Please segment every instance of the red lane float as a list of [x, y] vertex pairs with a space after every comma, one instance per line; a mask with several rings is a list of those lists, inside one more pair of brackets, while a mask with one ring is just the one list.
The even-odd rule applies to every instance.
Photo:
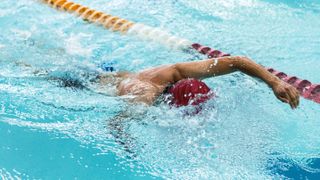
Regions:
[[[290, 84], [295, 87], [299, 91], [301, 96], [305, 98], [313, 101], [320, 104], [320, 84], [312, 84], [310, 81], [301, 79], [295, 76], [288, 76], [286, 73], [278, 71], [272, 68], [266, 68], [267, 70], [282, 80]], [[197, 43], [193, 43], [195, 44], [192, 44], [192, 48], [196, 50], [198, 52], [202, 54], [206, 55], [210, 58], [217, 58], [221, 57], [230, 56], [230, 54], [227, 54], [221, 51], [212, 49], [212, 48], [205, 46], [203, 46]]]

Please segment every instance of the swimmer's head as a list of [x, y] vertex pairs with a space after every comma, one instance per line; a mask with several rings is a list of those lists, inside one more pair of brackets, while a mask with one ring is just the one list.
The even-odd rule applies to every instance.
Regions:
[[169, 87], [168, 94], [170, 95], [169, 100], [169, 104], [170, 104], [177, 107], [183, 106], [192, 105], [196, 106], [201, 104], [214, 97], [215, 95], [205, 83], [199, 80], [195, 79], [183, 79], [174, 84], [170, 89]]

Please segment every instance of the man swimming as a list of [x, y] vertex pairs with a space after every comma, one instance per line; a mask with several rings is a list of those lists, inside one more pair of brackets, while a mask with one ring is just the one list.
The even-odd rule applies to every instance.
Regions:
[[[234, 72], [239, 71], [262, 80], [271, 87], [276, 97], [283, 102], [289, 104], [293, 110], [299, 105], [299, 93], [297, 89], [289, 84], [281, 80], [263, 67], [246, 57], [238, 56], [229, 56], [225, 57], [189, 62], [183, 62], [174, 64], [164, 65], [143, 70], [137, 73], [127, 72], [114, 72], [114, 66], [101, 67], [105, 72], [87, 72], [86, 68], [80, 78], [71, 77], [69, 72], [62, 76], [58, 75], [47, 70], [37, 70], [33, 72], [38, 75], [45, 76], [50, 80], [57, 80], [61, 86], [83, 89], [98, 89], [99, 93], [112, 89], [116, 89], [113, 95], [122, 96], [131, 96], [130, 101], [136, 103], [143, 103], [149, 105], [153, 104], [161, 95], [169, 95], [162, 99], [169, 104], [177, 107], [189, 105], [200, 105], [215, 95], [205, 83], [200, 80], [221, 75], [229, 74]], [[91, 84], [95, 84], [93, 88], [87, 87], [89, 83], [81, 81], [83, 75]], [[31, 67], [30, 65], [22, 63], [16, 63], [20, 65]]]
[[[144, 103], [149, 105], [154, 103], [161, 95], [166, 94], [172, 96], [167, 103], [175, 106], [196, 105], [195, 111], [185, 112], [186, 115], [193, 115], [198, 113], [201, 109], [201, 103], [202, 103], [214, 96], [209, 87], [200, 80], [203, 79], [232, 73], [236, 71], [240, 71], [251, 76], [259, 78], [271, 87], [276, 97], [283, 102], [288, 103], [292, 109], [296, 108], [299, 104], [299, 92], [292, 86], [288, 84], [269, 72], [264, 68], [246, 57], [234, 56], [232, 57], [221, 57], [221, 58], [179, 63], [168, 65], [164, 65], [143, 70], [139, 72], [135, 73], [124, 72], [116, 73], [112, 76], [109, 74], [99, 74], [98, 81], [101, 87], [111, 83], [117, 88], [117, 95], [121, 96], [130, 95], [134, 97], [131, 101]], [[133, 137], [126, 130], [127, 127], [125, 122], [138, 117], [129, 115], [125, 110], [107, 121], [108, 126], [117, 143], [121, 144], [128, 153], [133, 159], [136, 155], [133, 150], [135, 145]], [[111, 67], [107, 67], [109, 71]], [[197, 96], [198, 93], [202, 96]]]
[[[299, 92], [292, 86], [281, 80], [256, 63], [246, 57], [236, 56], [231, 57], [223, 57], [215, 59], [210, 59], [198, 61], [177, 63], [169, 65], [165, 65], [143, 70], [137, 73], [121, 72], [114, 74], [112, 79], [116, 79], [113, 82], [117, 89], [117, 96], [131, 95], [134, 97], [131, 101], [144, 103], [149, 105], [153, 104], [160, 95], [164, 93], [169, 93], [174, 96], [173, 103], [171, 103], [178, 106], [190, 104], [198, 104], [205, 101], [215, 95], [207, 95], [209, 91], [208, 87], [202, 82], [198, 80], [232, 73], [236, 71], [240, 71], [253, 77], [256, 77], [262, 80], [271, 87], [276, 97], [283, 102], [289, 104], [293, 110], [295, 108], [299, 105]], [[99, 84], [104, 85], [110, 83], [110, 75], [103, 75], [99, 75]], [[206, 96], [194, 103], [194, 99], [184, 98], [188, 96], [196, 97], [195, 92]], [[193, 81], [186, 81], [192, 77]], [[193, 86], [198, 86], [196, 90], [194, 90]], [[169, 90], [170, 85], [174, 85]], [[186, 100], [190, 102], [185, 103]]]

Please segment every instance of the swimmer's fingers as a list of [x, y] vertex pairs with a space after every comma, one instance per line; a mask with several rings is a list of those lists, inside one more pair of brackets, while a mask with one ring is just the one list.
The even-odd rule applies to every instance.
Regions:
[[285, 87], [286, 95], [287, 99], [288, 97], [289, 103], [292, 109], [298, 108], [297, 107], [299, 103], [299, 96], [296, 89], [292, 86], [288, 85]]
[[275, 86], [273, 89], [275, 95], [278, 99], [284, 103], [289, 103], [289, 101], [286, 96], [284, 92], [285, 91], [279, 90], [281, 89], [277, 87], [279, 86]]
[[296, 104], [296, 99], [294, 95], [292, 94], [290, 90], [288, 90], [287, 94], [288, 100], [289, 98], [290, 103], [289, 103], [292, 109], [295, 109], [297, 107]]
[[293, 102], [294, 108], [297, 108], [299, 104], [299, 97], [300, 99], [299, 92], [293, 87], [289, 89], [289, 93], [290, 97]]
[[286, 94], [282, 94], [276, 97], [278, 98], [278, 99], [284, 103], [286, 103], [290, 105], [292, 109], [292, 107], [291, 103], [287, 95]]
[[292, 86], [284, 82], [281, 82], [280, 80], [280, 82], [276, 84], [273, 88], [275, 95], [276, 93], [277, 98], [283, 102], [288, 103], [291, 107], [293, 109], [297, 107], [299, 103], [299, 94], [297, 90]]
[[278, 99], [284, 103], [288, 103], [289, 105], [289, 101], [285, 98], [279, 96]]
[[285, 103], [289, 104], [292, 109], [294, 109], [294, 101], [293, 101], [288, 93], [283, 91], [283, 92], [280, 93], [277, 97], [278, 99]]

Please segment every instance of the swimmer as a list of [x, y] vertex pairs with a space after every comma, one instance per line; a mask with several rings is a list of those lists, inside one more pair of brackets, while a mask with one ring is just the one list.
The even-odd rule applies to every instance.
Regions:
[[[143, 70], [137, 73], [127, 72], [116, 72], [112, 64], [103, 64], [101, 67], [105, 72], [97, 72], [84, 69], [82, 75], [91, 82], [94, 83], [94, 87], [102, 93], [111, 89], [115, 89], [113, 95], [122, 96], [128, 96], [132, 97], [129, 101], [136, 103], [143, 103], [149, 105], [154, 104], [160, 97], [169, 104], [177, 107], [189, 105], [200, 105], [215, 95], [205, 83], [200, 80], [217, 76], [229, 74], [238, 71], [240, 71], [250, 76], [258, 78], [265, 82], [273, 91], [276, 97], [281, 101], [289, 104], [293, 110], [299, 105], [299, 93], [297, 89], [289, 84], [281, 80], [263, 67], [246, 57], [238, 56], [225, 57], [189, 62], [183, 62], [174, 64], [164, 65]], [[87, 82], [83, 83], [80, 79], [70, 77], [71, 72], [66, 72], [66, 76], [62, 77], [46, 70], [42, 71], [37, 70], [33, 73], [38, 74], [47, 75], [49, 80], [58, 81], [61, 86], [82, 89], [89, 89]], [[18, 65], [31, 66], [23, 63], [18, 63]]]
[[[293, 110], [299, 106], [299, 93], [297, 89], [289, 84], [281, 80], [277, 77], [266, 70], [265, 68], [246, 57], [236, 56], [231, 57], [223, 57], [215, 59], [211, 59], [189, 62], [184, 62], [168, 65], [164, 65], [143, 70], [137, 73], [125, 72], [114, 73], [115, 82], [114, 80], [113, 82], [117, 90], [117, 96], [131, 95], [135, 98], [132, 99], [133, 102], [140, 102], [149, 105], [153, 104], [159, 96], [166, 93], [171, 95], [170, 104], [178, 106], [182, 106], [190, 104], [195, 105], [202, 103], [215, 95], [210, 90], [201, 80], [204, 79], [240, 71], [250, 76], [258, 78], [265, 82], [273, 91], [276, 97], [281, 101], [290, 105]], [[110, 83], [110, 75], [103, 75], [103, 74], [98, 77], [99, 84], [103, 86]], [[200, 94], [203, 95], [199, 98], [196, 94]]]
[[[238, 71], [240, 71], [253, 77], [257, 77], [269, 85], [278, 99], [290, 105], [292, 109], [296, 108], [299, 104], [299, 93], [296, 88], [281, 80], [261, 66], [246, 57], [234, 56], [232, 57], [223, 57], [215, 59], [210, 59], [198, 61], [184, 62], [168, 65], [164, 65], [143, 70], [136, 73], [125, 72], [115, 74], [117, 81], [113, 81], [117, 89], [117, 95], [122, 96], [129, 95], [133, 95], [133, 102], [139, 102], [151, 105], [160, 97], [165, 94], [171, 96], [168, 104], [175, 106], [195, 105], [195, 111], [189, 112], [184, 112], [188, 115], [193, 115], [198, 113], [201, 109], [201, 104], [211, 98], [215, 96], [208, 86], [200, 80], [221, 75], [229, 74]], [[135, 119], [145, 119], [142, 117], [132, 116], [124, 111], [114, 117], [107, 120], [108, 127], [114, 137], [116, 142], [123, 146], [129, 157], [134, 158], [136, 155], [134, 149], [135, 144], [134, 139], [126, 130], [127, 126], [125, 122]], [[105, 85], [110, 83], [110, 75], [100, 75], [98, 79], [100, 85]], [[202, 95], [197, 97], [198, 94]]]

